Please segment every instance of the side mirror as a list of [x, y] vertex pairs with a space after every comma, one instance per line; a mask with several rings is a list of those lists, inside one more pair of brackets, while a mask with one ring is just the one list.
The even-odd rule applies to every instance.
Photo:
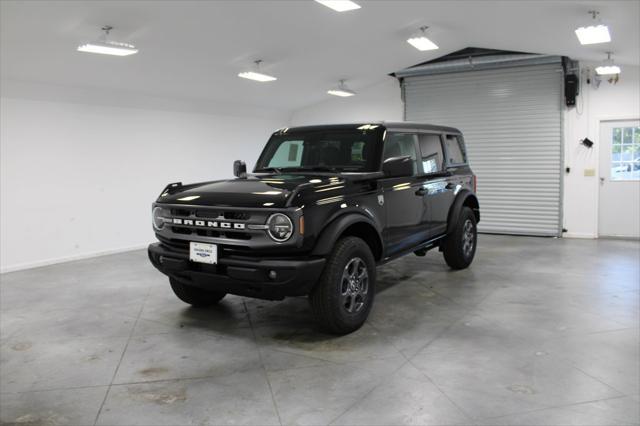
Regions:
[[234, 176], [239, 177], [237, 178], [245, 179], [247, 178], [246, 167], [246, 163], [240, 160], [236, 160], [233, 164], [233, 170]]
[[413, 160], [408, 156], [402, 156], [400, 157], [392, 157], [387, 159], [383, 162], [382, 169], [385, 177], [405, 177], [412, 176], [414, 172]]

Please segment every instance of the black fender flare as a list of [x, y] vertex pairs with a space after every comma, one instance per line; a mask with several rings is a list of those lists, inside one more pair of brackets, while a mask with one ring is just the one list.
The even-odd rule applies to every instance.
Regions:
[[381, 250], [383, 249], [381, 232], [380, 231], [373, 220], [363, 214], [351, 212], [341, 215], [329, 222], [320, 235], [312, 251], [312, 255], [317, 256], [325, 256], [331, 253], [336, 242], [345, 230], [352, 225], [359, 223], [365, 223], [369, 225], [375, 230], [377, 239], [380, 245]]
[[462, 189], [456, 196], [452, 205], [449, 210], [447, 221], [447, 235], [453, 232], [456, 224], [456, 220], [459, 216], [463, 207], [466, 205], [470, 205], [474, 212], [478, 223], [480, 220], [479, 203], [475, 194], [467, 189]]

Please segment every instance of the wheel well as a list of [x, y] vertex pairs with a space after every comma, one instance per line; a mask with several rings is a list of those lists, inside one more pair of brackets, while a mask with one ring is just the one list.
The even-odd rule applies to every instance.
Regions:
[[464, 207], [468, 207], [471, 208], [474, 213], [476, 219], [476, 223], [480, 221], [480, 215], [479, 204], [477, 198], [473, 196], [468, 196], [465, 200], [463, 204]]
[[352, 236], [358, 237], [365, 241], [370, 248], [376, 261], [380, 260], [382, 257], [382, 245], [376, 229], [371, 225], [365, 222], [358, 222], [349, 226], [342, 232], [341, 237]]

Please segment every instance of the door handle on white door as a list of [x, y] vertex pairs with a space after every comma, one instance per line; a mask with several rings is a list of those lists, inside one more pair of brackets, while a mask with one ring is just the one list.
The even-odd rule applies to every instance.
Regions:
[[604, 177], [600, 177], [600, 183], [603, 184], [604, 184], [605, 180], [605, 179]]

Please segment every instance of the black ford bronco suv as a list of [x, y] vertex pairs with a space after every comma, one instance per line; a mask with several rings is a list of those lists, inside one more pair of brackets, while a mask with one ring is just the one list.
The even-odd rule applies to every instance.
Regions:
[[323, 329], [340, 334], [352, 332], [362, 325], [370, 312], [375, 296], [376, 266], [412, 252], [421, 257], [430, 249], [439, 248], [451, 269], [462, 269], [469, 266], [475, 255], [480, 207], [475, 192], [475, 177], [468, 165], [462, 134], [454, 128], [403, 122], [395, 123], [382, 122], [350, 125], [327, 125], [280, 129], [272, 135], [257, 162], [253, 174], [247, 176], [245, 163], [234, 162], [235, 179], [184, 185], [180, 183], [168, 184], [153, 205], [153, 227], [159, 242], [149, 245], [148, 254], [154, 266], [169, 277], [172, 289], [182, 301], [197, 307], [215, 304], [228, 293], [256, 298], [277, 300], [289, 296], [309, 296], [311, 307]]

